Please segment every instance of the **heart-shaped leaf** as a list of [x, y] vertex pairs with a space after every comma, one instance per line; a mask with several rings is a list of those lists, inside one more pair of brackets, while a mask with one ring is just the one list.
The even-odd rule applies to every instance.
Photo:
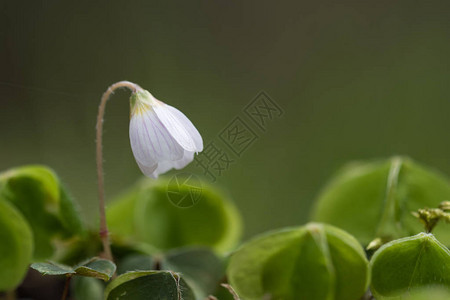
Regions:
[[256, 238], [245, 244], [231, 256], [227, 272], [229, 281], [239, 295], [244, 299], [263, 299], [267, 294], [274, 299], [357, 300], [365, 293], [368, 283], [368, 263], [363, 250], [359, 243], [347, 233], [337, 228], [327, 225], [312, 223], [301, 227], [285, 229], [268, 233]]
[[195, 298], [191, 290], [184, 280], [177, 273], [166, 271], [140, 271], [136, 272], [129, 272], [121, 275], [112, 281], [107, 287], [105, 291], [105, 300], [139, 300], [141, 299], [156, 300], [164, 299], [169, 300], [177, 300], [181, 299], [186, 300], [194, 300]]
[[0, 198], [0, 291], [5, 291], [15, 288], [22, 280], [25, 275], [32, 256], [33, 244], [32, 233], [28, 224], [20, 212], [10, 204]]
[[145, 271], [152, 270], [156, 265], [162, 270], [172, 271], [181, 273], [186, 281], [192, 289], [195, 294], [197, 299], [204, 299], [209, 295], [214, 293], [219, 286], [220, 281], [224, 278], [225, 274], [224, 263], [214, 252], [207, 248], [196, 248], [190, 247], [169, 251], [163, 255], [159, 255], [154, 258], [148, 255], [136, 254], [130, 255], [126, 257], [119, 263], [118, 268], [120, 274], [131, 271]]
[[203, 299], [214, 292], [219, 285], [219, 282], [224, 278], [225, 272], [224, 264], [220, 258], [210, 250], [206, 248], [185, 248], [171, 251], [164, 256], [161, 263], [161, 268], [165, 270], [169, 270], [181, 273], [183, 277], [193, 290], [197, 299]]
[[[410, 213], [426, 207], [431, 208], [437, 208], [441, 202], [450, 199], [450, 182], [447, 177], [433, 170], [421, 166], [406, 158], [400, 157], [395, 157], [389, 160], [365, 163], [353, 163], [339, 173], [335, 177], [320, 195], [313, 217], [314, 221], [325, 222], [339, 227], [349, 232], [365, 245], [376, 238], [381, 238], [385, 241], [413, 235], [423, 231], [423, 225]], [[450, 227], [446, 224], [439, 224], [433, 231], [437, 238], [446, 245], [450, 245]]]
[[116, 267], [114, 263], [108, 260], [97, 258], [95, 257], [74, 267], [64, 265], [53, 262], [48, 262], [34, 263], [30, 266], [44, 275], [62, 275], [71, 276], [75, 275], [87, 277], [92, 277], [100, 279], [107, 281], [112, 277], [116, 269]]
[[374, 255], [371, 260], [371, 270], [372, 278], [371, 289], [374, 294], [384, 297], [397, 297], [412, 289], [436, 285], [440, 285], [450, 289], [450, 250], [438, 241], [432, 234], [421, 233], [415, 236], [404, 238], [390, 242], [381, 247]]
[[53, 171], [45, 167], [39, 166], [27, 166], [13, 169], [0, 174], [0, 196], [5, 199], [13, 205], [23, 214], [33, 231], [34, 247], [34, 252], [33, 256], [35, 260], [43, 260], [52, 256], [54, 252], [53, 246], [55, 238], [60, 237], [69, 237], [82, 231], [82, 224], [75, 206]]
[[[241, 233], [241, 223], [239, 214], [232, 203], [211, 187], [202, 183], [198, 185], [202, 188], [195, 188], [196, 193], [193, 193], [193, 185], [181, 184], [177, 181], [159, 179], [158, 181], [150, 180], [143, 181], [133, 190], [109, 206], [107, 214], [109, 226], [113, 240], [117, 243], [146, 243], [161, 250], [165, 250], [187, 246], [206, 246], [211, 247], [220, 252], [225, 252], [235, 247]], [[195, 205], [188, 207], [176, 205], [180, 202], [173, 199], [173, 194], [182, 199], [196, 196]]]

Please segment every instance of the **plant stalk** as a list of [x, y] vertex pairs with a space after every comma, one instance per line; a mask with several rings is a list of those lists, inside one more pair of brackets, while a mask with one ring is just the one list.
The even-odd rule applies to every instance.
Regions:
[[61, 299], [62, 300], [66, 300], [67, 298], [70, 286], [70, 282], [72, 278], [72, 276], [66, 276], [66, 277], [63, 293]]
[[3, 299], [8, 300], [16, 300], [16, 291], [14, 290], [10, 290], [5, 292], [5, 298]]
[[96, 132], [96, 154], [97, 170], [98, 192], [99, 203], [100, 223], [99, 234], [103, 245], [104, 257], [109, 260], [113, 261], [109, 238], [109, 234], [107, 226], [105, 208], [104, 178], [103, 167], [102, 138], [104, 114], [107, 101], [117, 88], [129, 88], [133, 93], [141, 89], [138, 85], [128, 81], [120, 81], [112, 85], [106, 90], [102, 96], [97, 117]]

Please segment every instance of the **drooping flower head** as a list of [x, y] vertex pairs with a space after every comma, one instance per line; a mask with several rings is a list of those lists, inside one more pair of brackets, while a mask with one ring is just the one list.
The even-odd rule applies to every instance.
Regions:
[[190, 120], [179, 110], [156, 99], [147, 90], [137, 90], [131, 97], [130, 101], [131, 111], [131, 116], [129, 132], [132, 151], [139, 167], [144, 174], [149, 177], [155, 178], [171, 169], [182, 169], [193, 160], [194, 154], [203, 151], [203, 143], [202, 138], [197, 130]]

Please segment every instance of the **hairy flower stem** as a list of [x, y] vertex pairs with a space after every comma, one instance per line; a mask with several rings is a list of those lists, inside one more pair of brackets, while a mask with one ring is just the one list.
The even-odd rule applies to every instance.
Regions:
[[123, 88], [127, 88], [134, 92], [142, 89], [136, 84], [126, 81], [121, 81], [112, 85], [106, 90], [101, 99], [101, 100], [97, 117], [96, 134], [96, 155], [97, 169], [98, 191], [99, 203], [100, 223], [99, 234], [103, 245], [103, 249], [105, 258], [112, 261], [113, 259], [110, 245], [109, 236], [106, 219], [105, 208], [104, 178], [103, 169], [102, 137], [103, 127], [103, 121], [106, 103], [110, 96], [116, 89]]

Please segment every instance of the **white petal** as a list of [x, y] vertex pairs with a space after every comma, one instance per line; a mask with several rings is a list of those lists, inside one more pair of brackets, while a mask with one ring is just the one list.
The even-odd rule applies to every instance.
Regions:
[[174, 161], [168, 161], [160, 162], [157, 167], [155, 171], [154, 169], [153, 176], [157, 178], [159, 175], [165, 173], [173, 168], [178, 170], [183, 168], [187, 165], [193, 160], [194, 156], [194, 152], [186, 151], [185, 151], [183, 156], [181, 159]]
[[180, 121], [181, 125], [185, 127], [188, 132], [193, 140], [196, 148], [194, 152], [199, 152], [203, 151], [203, 141], [201, 135], [193, 124], [182, 112], [175, 108], [169, 105], [167, 105], [171, 113]]
[[150, 167], [143, 165], [137, 161], [137, 163], [139, 167], [143, 174], [149, 177], [155, 178], [156, 180], [157, 176], [156, 174], [155, 176], [155, 170], [157, 169], [158, 165], [154, 165]]
[[173, 168], [174, 168], [174, 162], [172, 161], [166, 161], [164, 162], [160, 162], [154, 172], [155, 176], [157, 177], [162, 174], [165, 173]]
[[183, 157], [183, 158], [174, 162], [174, 168], [178, 170], [181, 169], [182, 169], [188, 165], [189, 163], [193, 161], [194, 157], [194, 152], [186, 151], [185, 150]]
[[[158, 117], [164, 125], [167, 130], [180, 146], [184, 148], [185, 150], [194, 152], [197, 151], [197, 146], [193, 136], [191, 136], [190, 129], [194, 128], [196, 132], [197, 131], [190, 121], [178, 110], [161, 102], [153, 107]], [[180, 118], [180, 114], [184, 116], [184, 118]], [[200, 144], [200, 145], [202, 149], [202, 144]], [[188, 125], [186, 122], [187, 119]], [[197, 141], [198, 143], [198, 136]]]
[[169, 161], [182, 159], [184, 151], [161, 122], [155, 112], [151, 108], [142, 113], [132, 115], [130, 122], [130, 141], [133, 153], [137, 162], [144, 166], [153, 166], [162, 161]]

